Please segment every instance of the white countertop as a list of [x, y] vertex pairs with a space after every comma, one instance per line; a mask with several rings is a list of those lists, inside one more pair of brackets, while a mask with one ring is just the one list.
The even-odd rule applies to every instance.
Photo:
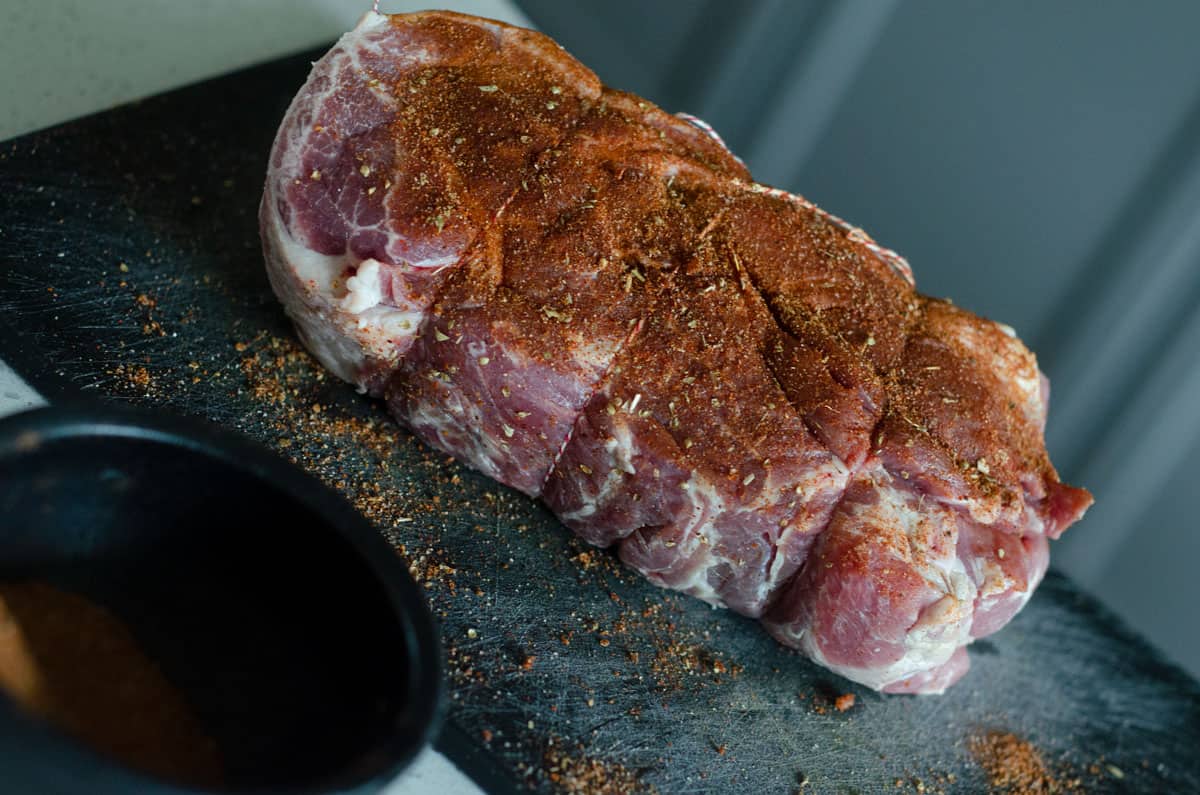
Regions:
[[[8, 0], [0, 5], [0, 141], [235, 69], [330, 42], [354, 24], [371, 5], [369, 0], [187, 0]], [[472, 795], [482, 792], [444, 756], [428, 748], [410, 769], [385, 790], [387, 795]], [[0, 417], [46, 402], [0, 360]], [[443, 0], [439, 6], [525, 25], [529, 22], [509, 0]], [[380, 11], [393, 13], [429, 7], [429, 2], [383, 0]]]

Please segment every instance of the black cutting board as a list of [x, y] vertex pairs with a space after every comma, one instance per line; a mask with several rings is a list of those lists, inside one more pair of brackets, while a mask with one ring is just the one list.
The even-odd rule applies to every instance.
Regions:
[[[1200, 792], [1200, 687], [1065, 578], [1052, 573], [1025, 611], [1004, 631], [972, 648], [973, 669], [963, 681], [942, 697], [885, 697], [839, 679], [775, 644], [751, 621], [654, 588], [622, 570], [609, 553], [589, 552], [538, 505], [426, 450], [387, 420], [379, 407], [322, 373], [300, 352], [264, 277], [255, 216], [268, 148], [285, 107], [306, 76], [312, 54], [251, 69], [0, 145], [0, 355], [52, 399], [85, 397], [172, 408], [242, 430], [315, 471], [359, 503], [412, 563], [442, 624], [449, 660], [451, 753], [497, 790], [518, 786], [653, 787], [662, 792], [980, 792], [989, 785], [969, 738], [1007, 731], [1032, 744], [1060, 780], [1093, 791]], [[839, 712], [831, 702], [845, 692], [857, 696], [853, 708]]]

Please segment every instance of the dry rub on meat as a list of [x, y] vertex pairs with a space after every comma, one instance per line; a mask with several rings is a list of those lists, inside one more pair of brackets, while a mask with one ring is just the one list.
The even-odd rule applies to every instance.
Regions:
[[388, 403], [397, 418], [425, 442], [544, 502], [581, 537], [598, 546], [615, 545], [622, 559], [652, 581], [761, 619], [776, 638], [850, 679], [892, 692], [940, 692], [967, 670], [966, 644], [998, 629], [1027, 601], [1048, 565], [1048, 542], [1083, 514], [1092, 497], [1060, 482], [1042, 444], [1048, 384], [1012, 330], [916, 292], [905, 261], [801, 198], [760, 186], [704, 125], [602, 85], [595, 75], [541, 34], [455, 13], [368, 16], [319, 61], [286, 115], [271, 156], [260, 221], [270, 280], [308, 346], [335, 373]]

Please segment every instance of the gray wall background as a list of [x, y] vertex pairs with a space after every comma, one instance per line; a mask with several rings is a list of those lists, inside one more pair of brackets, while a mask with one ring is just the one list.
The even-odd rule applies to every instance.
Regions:
[[519, 0], [534, 22], [615, 86], [640, 93], [673, 111], [688, 111], [711, 122], [760, 180], [801, 193], [909, 257], [921, 289], [1013, 326], [1036, 352], [1053, 385], [1048, 444], [1064, 479], [1090, 487], [1098, 497], [1092, 512], [1054, 547], [1054, 561], [1177, 660], [1200, 676], [1200, 538], [1195, 501], [1200, 490], [1200, 3], [1184, 0], [1055, 0], [1051, 2], [960, 0], [575, 0]]

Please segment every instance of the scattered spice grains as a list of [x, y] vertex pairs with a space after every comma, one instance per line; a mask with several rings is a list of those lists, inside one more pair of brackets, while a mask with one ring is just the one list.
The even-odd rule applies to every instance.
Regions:
[[955, 786], [958, 779], [954, 773], [929, 772], [923, 776], [911, 775], [906, 778], [896, 778], [893, 783], [896, 790], [906, 793], [915, 793], [919, 795], [945, 795], [949, 792], [959, 791]]
[[583, 571], [592, 571], [600, 566], [603, 555], [598, 551], [589, 549], [581, 552], [571, 558], [572, 561], [578, 564]]
[[571, 550], [568, 559], [578, 567], [581, 582], [589, 575], [595, 578], [597, 582], [603, 582], [605, 577], [625, 580], [631, 572], [621, 564], [615, 555], [608, 551], [598, 549], [589, 545], [577, 538], [572, 536], [568, 541]]
[[640, 775], [622, 765], [588, 756], [581, 745], [576, 746], [573, 752], [564, 748], [561, 740], [551, 737], [543, 756], [542, 774], [556, 792], [583, 795], [657, 795], [658, 789], [640, 779]]
[[[381, 415], [365, 418], [353, 417], [329, 411], [317, 398], [317, 390], [326, 380], [325, 369], [293, 340], [268, 337], [235, 344], [235, 350], [243, 354], [240, 367], [254, 398], [274, 408], [278, 414], [272, 426], [279, 434], [274, 441], [276, 447], [287, 450], [299, 440], [305, 442], [317, 441], [320, 453], [300, 454], [293, 451], [288, 454], [303, 456], [296, 462], [325, 478], [337, 469], [339, 451], [332, 441], [351, 440], [357, 452], [365, 452], [376, 458], [385, 459], [393, 454], [401, 435], [391, 421]], [[382, 511], [384, 502], [398, 504], [394, 496], [368, 495], [361, 500], [368, 513]], [[389, 524], [412, 519], [396, 513]], [[345, 490], [345, 483], [334, 482], [334, 486]]]
[[840, 712], [846, 712], [854, 707], [856, 699], [854, 694], [850, 693], [845, 693], [837, 697], [834, 703], [835, 708]]
[[135, 304], [141, 309], [144, 316], [142, 330], [145, 335], [163, 337], [167, 335], [166, 331], [156, 316], [157, 300], [145, 293], [139, 293], [134, 298]]
[[[726, 661], [722, 654], [707, 647], [710, 633], [679, 625], [670, 615], [679, 608], [678, 598], [670, 594], [656, 595], [640, 608], [627, 604], [609, 594], [612, 601], [623, 606], [622, 614], [614, 621], [603, 623], [593, 618], [579, 617], [584, 630], [596, 634], [598, 646], [605, 648], [614, 645], [621, 650], [624, 658], [628, 663], [639, 664], [643, 654], [649, 655], [649, 668], [659, 690], [665, 692], [692, 690], [708, 685], [716, 685], [739, 676], [744, 669], [741, 665]], [[563, 645], [569, 645], [574, 633], [568, 632], [559, 637]], [[598, 552], [594, 554], [609, 557], [608, 553]]]
[[968, 741], [968, 749], [987, 774], [992, 792], [1029, 794], [1044, 793], [1074, 793], [1083, 791], [1079, 778], [1061, 778], [1048, 766], [1039, 750], [1028, 741], [1006, 732], [994, 731], [971, 737]]
[[744, 670], [741, 665], [734, 663], [727, 664], [721, 658], [720, 654], [695, 643], [659, 637], [656, 641], [657, 648], [651, 667], [661, 688], [668, 690], [681, 690], [684, 686], [695, 687], [697, 677], [707, 677], [716, 685], [723, 681], [721, 677], [727, 674], [734, 679]]
[[107, 371], [108, 374], [116, 378], [119, 385], [123, 391], [136, 393], [145, 396], [158, 396], [158, 383], [147, 367], [141, 365], [125, 364], [119, 364]]

